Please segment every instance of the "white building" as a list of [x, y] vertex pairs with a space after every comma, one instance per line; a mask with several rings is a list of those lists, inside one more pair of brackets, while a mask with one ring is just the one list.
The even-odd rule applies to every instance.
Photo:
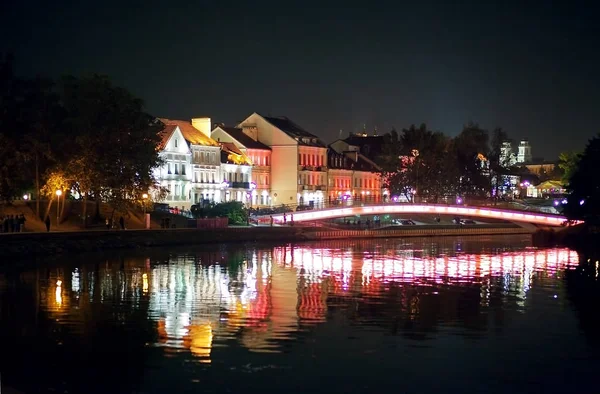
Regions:
[[173, 207], [188, 209], [193, 205], [206, 200], [220, 202], [224, 195], [221, 174], [221, 147], [217, 142], [210, 138], [211, 123], [210, 118], [195, 118], [190, 122], [179, 120], [161, 119], [166, 126], [163, 132], [163, 141], [160, 147], [161, 151], [160, 155], [165, 161], [164, 166], [157, 170], [156, 176], [161, 186], [165, 187], [170, 191], [164, 202]]
[[513, 166], [517, 163], [517, 158], [514, 152], [513, 153], [512, 145], [510, 141], [503, 141], [500, 149], [499, 164], [503, 167], [508, 168]]
[[316, 136], [308, 132], [287, 118], [283, 117], [269, 117], [254, 113], [238, 125], [242, 132], [253, 140], [258, 141], [270, 148], [272, 162], [270, 179], [271, 187], [270, 201], [272, 205], [314, 205], [318, 206], [324, 203], [327, 192], [327, 148]]
[[245, 134], [242, 129], [222, 125], [218, 125], [211, 131], [211, 137], [219, 142], [231, 143], [241, 151], [249, 159], [252, 164], [252, 172], [251, 177], [253, 185], [251, 183], [251, 206], [268, 206], [272, 205], [271, 192], [271, 148]]
[[521, 140], [518, 147], [518, 150], [516, 162], [519, 163], [530, 163], [532, 160], [531, 147], [528, 140]]
[[193, 172], [191, 166], [191, 150], [180, 129], [177, 125], [169, 124], [162, 130], [162, 140], [159, 146], [160, 156], [164, 162], [164, 166], [154, 169], [154, 174], [159, 183], [159, 186], [168, 190], [168, 193], [164, 201], [171, 206], [186, 209], [190, 208], [191, 184], [192, 176]]
[[252, 164], [245, 154], [238, 149], [232, 142], [219, 142], [221, 149], [221, 174], [223, 178], [223, 192], [222, 202], [237, 201], [249, 205], [251, 204], [251, 192], [254, 188], [254, 182], [252, 182]]

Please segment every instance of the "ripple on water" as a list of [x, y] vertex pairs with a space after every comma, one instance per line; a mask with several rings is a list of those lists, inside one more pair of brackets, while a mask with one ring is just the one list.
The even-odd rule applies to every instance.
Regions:
[[[577, 254], [566, 249], [525, 249], [522, 241], [490, 240], [395, 240], [313, 244], [204, 250], [178, 255], [176, 251], [166, 258], [160, 253], [141, 257], [137, 254], [65, 261], [35, 270], [0, 275], [1, 322], [3, 337], [16, 342], [30, 357], [36, 357], [48, 365], [61, 365], [84, 370], [86, 379], [95, 375], [83, 362], [82, 354], [100, 359], [107, 354], [116, 355], [116, 365], [140, 368], [143, 382], [154, 381], [145, 372], [166, 378], [189, 374], [186, 383], [203, 384], [224, 371], [258, 375], [272, 371], [294, 381], [291, 370], [320, 375], [326, 363], [348, 364], [348, 377], [357, 376], [356, 361], [366, 357], [391, 357], [392, 352], [408, 352], [416, 362], [430, 359], [429, 351], [450, 352], [450, 338], [468, 342], [501, 341], [511, 335], [509, 327], [517, 320], [524, 330], [534, 330], [534, 324], [517, 316], [547, 314], [566, 302], [562, 274], [579, 262]], [[63, 349], [54, 363], [45, 354], [59, 346]], [[160, 385], [127, 381], [143, 385], [148, 392], [159, 392]], [[565, 328], [548, 329], [547, 336], [555, 339]], [[27, 348], [22, 332], [38, 348]], [[83, 378], [72, 375], [70, 384], [77, 386]], [[179, 372], [175, 363], [190, 364]], [[214, 375], [196, 376], [210, 369]]]

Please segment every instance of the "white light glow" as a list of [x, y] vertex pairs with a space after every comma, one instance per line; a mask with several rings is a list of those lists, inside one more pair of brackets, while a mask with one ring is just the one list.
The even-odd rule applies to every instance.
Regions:
[[[527, 213], [485, 208], [472, 208], [452, 206], [420, 205], [407, 204], [405, 205], [383, 205], [364, 207], [356, 207], [337, 209], [327, 209], [320, 211], [308, 211], [295, 213], [294, 218], [295, 222], [299, 222], [365, 214], [415, 213], [449, 213], [477, 217], [487, 217], [511, 220], [545, 225], [560, 226], [567, 218], [558, 215], [534, 213]], [[283, 221], [283, 215], [273, 215], [273, 219], [277, 222]]]

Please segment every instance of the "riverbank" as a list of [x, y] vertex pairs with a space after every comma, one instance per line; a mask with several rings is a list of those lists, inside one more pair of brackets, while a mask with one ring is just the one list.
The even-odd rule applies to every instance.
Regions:
[[532, 230], [512, 224], [491, 224], [474, 226], [409, 226], [397, 229], [349, 230], [334, 230], [315, 227], [247, 227], [204, 230], [192, 229], [162, 229], [140, 230], [108, 231], [55, 232], [45, 233], [17, 233], [5, 234], [0, 237], [0, 256], [9, 256], [17, 258], [44, 256], [68, 252], [85, 252], [115, 249], [187, 245], [245, 242], [295, 242], [317, 240], [418, 237], [437, 236], [500, 235], [531, 234]]

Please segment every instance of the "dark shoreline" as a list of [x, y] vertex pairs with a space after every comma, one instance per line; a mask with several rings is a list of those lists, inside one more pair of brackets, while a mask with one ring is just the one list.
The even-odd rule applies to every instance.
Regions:
[[188, 229], [146, 230], [104, 231], [33, 233], [20, 233], [0, 235], [0, 256], [23, 258], [48, 256], [68, 252], [82, 252], [167, 246], [259, 242], [295, 242], [319, 240], [383, 238], [453, 236], [532, 234], [531, 230], [512, 224], [492, 224], [494, 225], [465, 226], [425, 226], [388, 230], [324, 230], [317, 227], [276, 227], [230, 228], [206, 230]]

